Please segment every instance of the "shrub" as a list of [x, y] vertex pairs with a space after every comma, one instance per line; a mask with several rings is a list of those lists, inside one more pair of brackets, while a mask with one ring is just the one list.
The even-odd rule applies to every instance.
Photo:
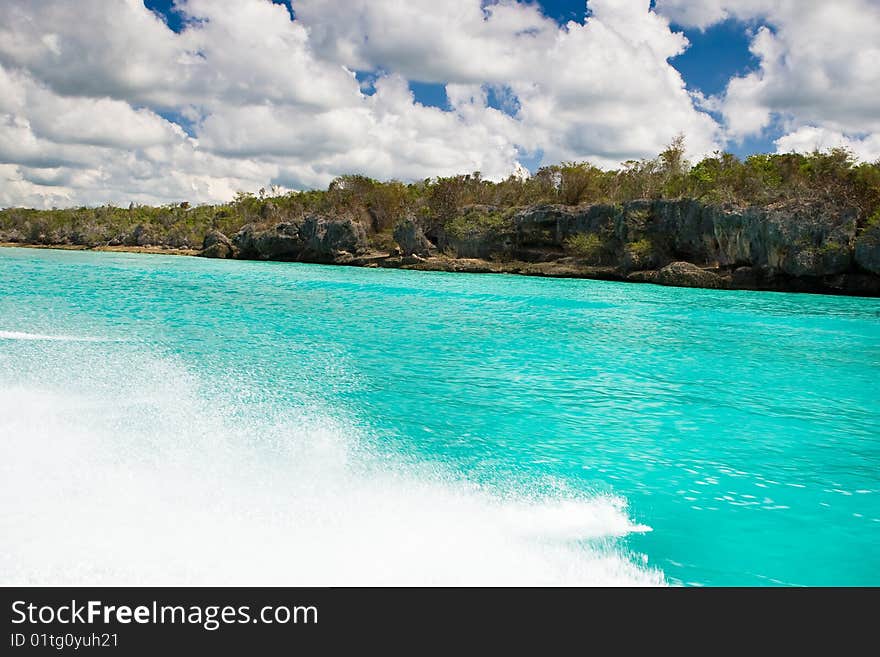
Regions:
[[636, 258], [643, 260], [648, 258], [654, 253], [654, 245], [649, 239], [644, 238], [628, 243], [626, 247], [629, 253]]
[[484, 234], [488, 232], [502, 232], [511, 228], [510, 214], [482, 206], [475, 206], [463, 210], [454, 218], [446, 224], [445, 229], [449, 235], [460, 239], [472, 235]]
[[565, 249], [575, 257], [580, 258], [594, 264], [598, 264], [603, 260], [607, 250], [606, 246], [602, 239], [595, 233], [579, 233], [569, 237], [565, 242]]

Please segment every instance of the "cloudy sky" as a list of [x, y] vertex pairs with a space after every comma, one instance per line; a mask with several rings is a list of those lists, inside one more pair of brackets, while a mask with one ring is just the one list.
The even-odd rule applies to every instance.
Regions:
[[407, 180], [479, 170], [490, 179], [564, 160], [587, 159], [606, 168], [628, 159], [654, 156], [676, 133], [684, 133], [693, 158], [723, 148], [743, 156], [756, 151], [790, 151], [846, 145], [864, 160], [880, 158], [880, 0], [547, 0], [543, 2], [457, 0], [250, 0], [3, 0], [0, 4], [0, 207], [224, 201], [236, 192], [274, 185], [292, 189], [323, 187], [338, 173]]

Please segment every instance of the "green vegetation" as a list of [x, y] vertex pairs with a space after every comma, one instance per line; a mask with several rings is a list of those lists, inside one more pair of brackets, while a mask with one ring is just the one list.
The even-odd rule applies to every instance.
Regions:
[[569, 237], [565, 242], [566, 251], [575, 257], [582, 259], [591, 264], [600, 264], [607, 251], [607, 246], [596, 233], [579, 233]]
[[471, 236], [477, 236], [492, 232], [499, 233], [511, 228], [511, 218], [508, 212], [500, 211], [493, 207], [481, 206], [468, 206], [459, 211], [452, 218], [445, 222], [444, 227], [447, 233], [452, 236], [461, 239]]
[[638, 240], [631, 242], [626, 245], [626, 249], [634, 258], [643, 259], [649, 258], [654, 251], [654, 246], [650, 240], [646, 238], [643, 238]]
[[[836, 149], [808, 154], [759, 154], [741, 160], [729, 153], [717, 153], [693, 165], [684, 158], [683, 140], [679, 137], [655, 159], [625, 162], [618, 170], [604, 171], [588, 163], [569, 162], [544, 167], [527, 179], [512, 177], [495, 183], [484, 179], [479, 172], [408, 183], [396, 181], [381, 182], [359, 175], [340, 176], [327, 189], [285, 193], [262, 190], [257, 194], [240, 193], [229, 203], [213, 206], [190, 206], [187, 202], [157, 207], [135, 205], [125, 208], [106, 206], [41, 211], [21, 208], [0, 209], [0, 240], [51, 244], [66, 243], [89, 245], [160, 245], [198, 248], [205, 233], [213, 227], [230, 236], [247, 223], [266, 226], [314, 212], [348, 216], [363, 224], [375, 245], [387, 243], [394, 223], [407, 216], [415, 217], [427, 233], [441, 229], [458, 236], [506, 228], [513, 208], [536, 204], [619, 204], [639, 199], [697, 199], [704, 203], [740, 206], [766, 206], [778, 203], [826, 202], [854, 210], [860, 231], [880, 224], [880, 162], [859, 164], [847, 150]], [[597, 256], [599, 246], [581, 241], [569, 244], [569, 250], [586, 258]], [[629, 221], [640, 220], [632, 212]]]

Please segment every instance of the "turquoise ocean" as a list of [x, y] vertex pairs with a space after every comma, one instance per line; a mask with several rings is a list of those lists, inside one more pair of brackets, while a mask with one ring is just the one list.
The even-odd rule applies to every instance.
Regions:
[[0, 579], [2, 584], [223, 584], [880, 585], [880, 299], [685, 289], [595, 281], [421, 272], [181, 257], [0, 248]]

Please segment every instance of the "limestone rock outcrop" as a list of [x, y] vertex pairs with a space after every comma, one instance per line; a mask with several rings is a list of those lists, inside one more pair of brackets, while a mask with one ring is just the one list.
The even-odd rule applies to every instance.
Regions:
[[260, 228], [253, 224], [245, 225], [231, 240], [238, 252], [237, 257], [245, 259], [280, 260], [325, 263], [347, 263], [356, 255], [367, 249], [366, 231], [361, 224], [349, 218], [333, 218], [321, 215], [309, 215], [301, 219], [284, 221], [269, 228]]
[[204, 239], [201, 254], [204, 257], [217, 258], [231, 258], [235, 256], [235, 248], [231, 240], [220, 231], [215, 229], [208, 232]]
[[400, 222], [394, 227], [393, 238], [400, 248], [400, 252], [405, 257], [414, 256], [424, 257], [428, 256], [433, 248], [433, 246], [427, 238], [419, 225], [411, 218], [407, 218]]

